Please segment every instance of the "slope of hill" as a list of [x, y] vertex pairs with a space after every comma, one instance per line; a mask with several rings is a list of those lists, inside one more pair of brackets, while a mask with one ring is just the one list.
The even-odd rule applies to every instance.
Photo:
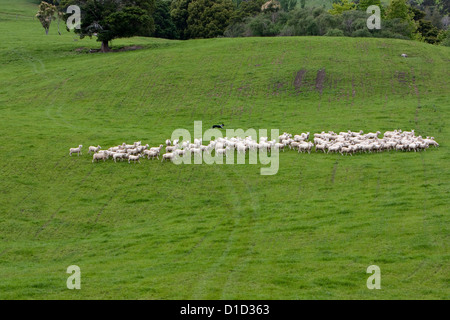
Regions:
[[[2, 120], [0, 152], [0, 239], [0, 299], [87, 299], [127, 298], [160, 299], [448, 299], [449, 147], [450, 49], [406, 40], [310, 37], [191, 40], [186, 42], [139, 38], [113, 41], [114, 48], [129, 45], [142, 46], [142, 50], [89, 55], [84, 48], [100, 47], [93, 39], [77, 40], [72, 32], [58, 36], [53, 24], [49, 37], [33, 17], [35, 8], [23, 0], [9, 6], [10, 1], [0, 0], [0, 116]], [[260, 176], [260, 165], [177, 165], [146, 160], [139, 164], [106, 162], [92, 163], [86, 149], [90, 145], [109, 146], [137, 141], [157, 146], [179, 127], [192, 131], [196, 119], [204, 122], [204, 129], [223, 120], [227, 128], [275, 128], [292, 133], [353, 130], [375, 131], [415, 129], [418, 134], [434, 136], [442, 147], [418, 153], [395, 152], [349, 156], [283, 152], [279, 172], [273, 176]], [[66, 289], [67, 266], [77, 265], [81, 268], [82, 290]], [[381, 268], [382, 290], [367, 290], [367, 267], [374, 264]], [[84, 155], [69, 157], [68, 149], [83, 144]]]

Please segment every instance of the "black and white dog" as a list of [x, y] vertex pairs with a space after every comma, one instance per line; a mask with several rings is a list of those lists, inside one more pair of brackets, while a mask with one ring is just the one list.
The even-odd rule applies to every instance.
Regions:
[[223, 122], [221, 125], [213, 125], [212, 129], [213, 128], [217, 128], [222, 129], [224, 126]]

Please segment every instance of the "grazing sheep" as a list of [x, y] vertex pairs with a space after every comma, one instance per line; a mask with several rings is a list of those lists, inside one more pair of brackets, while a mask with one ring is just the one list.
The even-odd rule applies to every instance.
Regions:
[[97, 162], [100, 160], [106, 161], [109, 157], [110, 156], [106, 153], [95, 153], [94, 155], [93, 153], [93, 158], [92, 163]]
[[178, 145], [173, 145], [175, 146], [167, 146], [166, 149], [166, 153], [170, 153], [174, 151], [178, 148]]
[[90, 154], [91, 152], [96, 153], [101, 149], [101, 147], [99, 144], [97, 147], [93, 146], [90, 146], [89, 149], [88, 153]]
[[178, 149], [174, 151], [174, 154], [177, 156], [184, 156], [186, 154], [186, 150], [185, 150]]
[[159, 153], [160, 153], [161, 149], [162, 151], [163, 146], [162, 144], [158, 147], [153, 147], [148, 150], [153, 151], [155, 151]]
[[150, 159], [155, 159], [155, 158], [159, 160], [159, 153], [154, 151], [151, 151], [147, 153], [147, 158]]
[[123, 153], [115, 153], [113, 156], [114, 162], [117, 162], [117, 159], [121, 159], [123, 162], [124, 157], [125, 159], [127, 154]]
[[139, 153], [139, 149], [137, 148], [133, 148], [135, 149], [131, 149], [127, 150], [127, 153], [133, 155], [137, 155]]
[[174, 161], [173, 160], [175, 159], [176, 155], [175, 153], [165, 153], [167, 154], [163, 154], [162, 159], [161, 163], [162, 162], [166, 160]]
[[439, 147], [439, 144], [435, 141], [433, 137], [430, 138], [432, 139], [425, 139], [425, 142], [429, 144], [427, 145], [433, 145], [435, 147]]
[[128, 145], [124, 142], [122, 145], [123, 149], [126, 149], [124, 150], [135, 148], [135, 144], [131, 145]]
[[[433, 137], [427, 136], [426, 139], [415, 135], [414, 128], [410, 131], [403, 131], [399, 128], [392, 131], [386, 131], [383, 137], [379, 139], [380, 131], [364, 134], [362, 130], [358, 132], [342, 131], [337, 134], [332, 131], [315, 133], [313, 141], [309, 141], [310, 132], [293, 135], [286, 132], [271, 141], [268, 137], [259, 137], [259, 143], [250, 136], [244, 137], [220, 137], [210, 141], [208, 145], [202, 145], [201, 139], [194, 139], [194, 143], [185, 141], [178, 145], [179, 139], [170, 142], [170, 138], [166, 140], [166, 151], [161, 160], [173, 160], [187, 154], [202, 155], [203, 151], [210, 154], [213, 149], [218, 156], [231, 156], [236, 149], [239, 154], [257, 150], [269, 152], [273, 150], [287, 150], [286, 146], [301, 153], [308, 152], [315, 146], [315, 153], [319, 150], [325, 153], [338, 153], [351, 156], [360, 153], [368, 153], [394, 150], [401, 151], [425, 151], [431, 146], [440, 147]], [[149, 148], [148, 144], [142, 146], [140, 140], [131, 145], [123, 144], [102, 151], [100, 146], [90, 146], [88, 153], [94, 152], [92, 162], [106, 161], [110, 156], [116, 161], [126, 159], [130, 162], [140, 162], [140, 158], [145, 156], [149, 159], [158, 159], [164, 146], [162, 143], [159, 147]], [[82, 144], [77, 148], [70, 148], [69, 155], [76, 153], [81, 156]]]
[[375, 132], [377, 133], [370, 133], [366, 134], [366, 136], [368, 139], [373, 138], [377, 138], [380, 133], [381, 135], [380, 131]]
[[324, 144], [316, 144], [315, 147], [315, 152], [317, 152], [318, 150], [322, 150], [325, 154], [326, 145]]
[[333, 152], [337, 152], [336, 153], [340, 151], [342, 147], [342, 144], [338, 143], [338, 144], [331, 145], [328, 149], [328, 152], [327, 153]]
[[342, 156], [345, 152], [345, 154], [350, 154], [352, 156], [353, 149], [350, 147], [342, 147], [340, 151], [340, 153]]
[[77, 153], [79, 157], [80, 154], [82, 154], [81, 151], [82, 145], [79, 145], [78, 148], [70, 148], [69, 154], [71, 157], [72, 153]]
[[301, 153], [306, 152], [310, 153], [312, 148], [315, 145], [311, 142], [303, 142], [299, 144], [298, 149], [298, 153], [303, 152]]
[[134, 156], [136, 155], [129, 155], [128, 158], [128, 163], [132, 163], [130, 162], [132, 161], [136, 162], [134, 163], [139, 162], [140, 164], [140, 158], [143, 156], [139, 154], [140, 155]]

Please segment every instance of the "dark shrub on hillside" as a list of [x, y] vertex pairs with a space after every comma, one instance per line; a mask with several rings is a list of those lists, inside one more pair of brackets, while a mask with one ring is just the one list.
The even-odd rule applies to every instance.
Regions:
[[338, 29], [330, 29], [325, 35], [325, 36], [342, 37], [344, 36], [344, 32], [342, 30]]

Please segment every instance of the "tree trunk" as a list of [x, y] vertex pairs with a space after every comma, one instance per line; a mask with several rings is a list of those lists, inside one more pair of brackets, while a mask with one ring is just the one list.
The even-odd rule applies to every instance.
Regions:
[[106, 53], [104, 52], [109, 52], [110, 50], [109, 45], [109, 41], [103, 40], [102, 43], [101, 48], [101, 52]]

